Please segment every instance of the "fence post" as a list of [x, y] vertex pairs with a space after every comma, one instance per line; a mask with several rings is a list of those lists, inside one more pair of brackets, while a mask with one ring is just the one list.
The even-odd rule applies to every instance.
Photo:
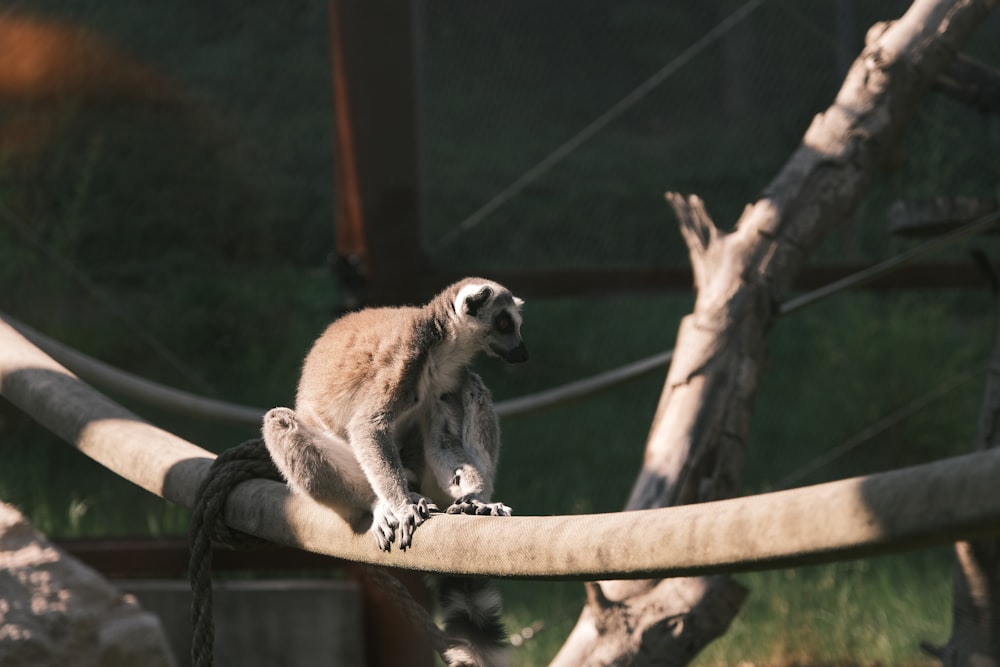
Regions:
[[336, 234], [337, 269], [349, 308], [366, 303], [380, 304], [422, 301], [426, 295], [423, 288], [424, 259], [421, 228], [422, 187], [418, 108], [416, 3], [412, 1], [395, 2], [369, 0], [330, 0], [331, 42], [335, 114]]

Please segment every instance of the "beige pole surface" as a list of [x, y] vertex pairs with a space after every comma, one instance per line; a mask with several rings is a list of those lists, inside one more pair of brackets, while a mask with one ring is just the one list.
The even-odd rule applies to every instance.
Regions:
[[[227, 506], [227, 521], [236, 528], [279, 543], [352, 560], [418, 570], [505, 577], [602, 579], [667, 576], [780, 567], [865, 556], [951, 542], [958, 538], [1000, 532], [1000, 450], [992, 450], [900, 470], [768, 494], [671, 508], [595, 515], [499, 518], [441, 515], [420, 527], [410, 551], [382, 553], [363, 526], [354, 528], [332, 510], [290, 493], [283, 484], [259, 479], [236, 487]], [[0, 320], [0, 394], [83, 453], [149, 491], [189, 509], [215, 455], [147, 423], [76, 378]]]

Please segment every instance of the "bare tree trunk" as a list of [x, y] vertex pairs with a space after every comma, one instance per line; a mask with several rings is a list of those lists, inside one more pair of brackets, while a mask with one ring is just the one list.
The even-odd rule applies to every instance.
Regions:
[[955, 546], [955, 570], [952, 637], [941, 652], [942, 663], [947, 667], [995, 667], [1000, 664], [1000, 562], [998, 558], [1000, 539], [985, 539], [972, 542], [958, 542]]
[[1000, 71], [959, 54], [946, 72], [939, 76], [935, 85], [937, 90], [983, 113], [1000, 114]]
[[[690, 252], [697, 292], [694, 310], [680, 325], [674, 356], [648, 438], [644, 463], [625, 509], [631, 510], [713, 500], [736, 495], [740, 486], [752, 405], [766, 355], [766, 334], [804, 261], [827, 233], [852, 212], [936, 76], [992, 8], [997, 0], [917, 0], [900, 20], [871, 28], [866, 48], [854, 62], [832, 107], [815, 118], [798, 149], [755, 204], [748, 206], [732, 232], [718, 230], [699, 198], [668, 194]], [[747, 591], [726, 576], [588, 583], [588, 598], [574, 631], [552, 663], [553, 667], [612, 665], [683, 665], [728, 628]]]
[[[940, 648], [923, 647], [940, 658], [946, 667], [997, 667], [1000, 663], [1000, 538], [987, 538], [981, 540], [956, 542], [955, 547], [955, 563], [953, 593], [953, 619], [952, 634], [947, 644]], [[981, 450], [1000, 446], [1000, 320], [997, 329], [980, 418], [976, 448]]]

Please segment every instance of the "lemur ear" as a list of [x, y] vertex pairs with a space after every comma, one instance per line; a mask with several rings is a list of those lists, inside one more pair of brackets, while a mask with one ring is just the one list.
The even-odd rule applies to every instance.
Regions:
[[472, 284], [464, 287], [460, 290], [455, 300], [455, 311], [460, 314], [466, 313], [473, 317], [477, 316], [478, 312], [493, 295], [493, 289], [488, 285]]
[[518, 297], [514, 296], [513, 299], [515, 307], [520, 308], [524, 305], [524, 300]]

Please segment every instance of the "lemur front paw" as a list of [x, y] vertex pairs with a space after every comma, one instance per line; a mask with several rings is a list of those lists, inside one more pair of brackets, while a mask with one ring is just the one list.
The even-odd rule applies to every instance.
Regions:
[[459, 514], [509, 517], [512, 513], [511, 508], [501, 503], [490, 503], [484, 502], [474, 495], [466, 495], [455, 500], [453, 504], [446, 509], [447, 514]]
[[382, 501], [378, 502], [373, 511], [373, 521], [371, 530], [380, 549], [387, 552], [391, 550], [391, 544], [395, 541], [398, 530], [399, 548], [404, 551], [412, 545], [412, 539], [416, 528], [429, 518], [432, 514], [440, 511], [434, 503], [424, 496], [409, 492], [407, 502], [398, 507], [393, 507]]

